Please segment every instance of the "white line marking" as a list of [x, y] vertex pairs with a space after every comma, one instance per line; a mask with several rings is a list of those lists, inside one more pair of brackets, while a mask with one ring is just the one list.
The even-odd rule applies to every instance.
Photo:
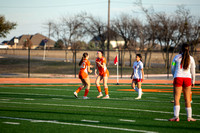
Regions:
[[11, 99], [0, 99], [0, 100], [5, 101], [9, 101]]
[[84, 124], [73, 123], [61, 122], [57, 121], [45, 120], [38, 120], [32, 119], [20, 118], [10, 117], [0, 116], [0, 118], [5, 119], [9, 119], [20, 120], [24, 120], [32, 122], [36, 122], [49, 123], [57, 124], [68, 125], [78, 126], [89, 127], [97, 128], [108, 129], [117, 130], [126, 131], [135, 132], [150, 133], [158, 133], [156, 132], [144, 130], [138, 130], [134, 129], [122, 128], [115, 127], [101, 126], [92, 125]]
[[85, 119], [80, 121], [86, 122], [97, 123], [99, 123], [99, 121], [87, 120], [86, 121]]
[[54, 100], [64, 100], [61, 98], [51, 98]]
[[[85, 108], [89, 108], [104, 109], [118, 110], [129, 111], [137, 111], [150, 112], [154, 113], [169, 114], [173, 114], [173, 112], [158, 111], [154, 110], [147, 110], [139, 109], [123, 108], [108, 107], [94, 106], [90, 106], [74, 105], [60, 104], [56, 104], [40, 103], [30, 103], [16, 102], [12, 102], [0, 101], [0, 103], [5, 103], [10, 104], [8, 103], [13, 104], [20, 104], [35, 105], [40, 105], [49, 106], [53, 106], [68, 107], [74, 107]], [[200, 115], [197, 115], [193, 114], [193, 116], [200, 117]], [[180, 113], [180, 115], [186, 115], [186, 113]]]
[[153, 120], [162, 121], [169, 121], [166, 119], [162, 119], [156, 118]]
[[36, 99], [26, 98], [24, 100], [32, 101]]
[[137, 122], [135, 120], [131, 120], [123, 119], [119, 119], [119, 121], [130, 122]]
[[200, 119], [195, 119], [199, 121], [200, 121]]
[[21, 123], [13, 122], [2, 122], [2, 123], [15, 125], [19, 125]]

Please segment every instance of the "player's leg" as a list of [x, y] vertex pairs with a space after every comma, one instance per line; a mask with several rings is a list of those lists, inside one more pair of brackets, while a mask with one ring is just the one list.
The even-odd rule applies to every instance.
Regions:
[[131, 86], [136, 92], [138, 92], [138, 88], [136, 86], [136, 82], [137, 84], [136, 80], [135, 82], [133, 78]]
[[141, 89], [142, 82], [140, 80], [138, 83], [137, 81], [138, 91], [138, 97], [134, 99], [141, 99], [142, 95], [142, 87]]
[[196, 120], [192, 118], [192, 114], [191, 99], [191, 86], [187, 86], [189, 87], [183, 87], [183, 92], [185, 100], [185, 106], [187, 114], [187, 120], [190, 121], [196, 121]]
[[82, 85], [74, 92], [74, 96], [77, 98], [78, 98], [78, 94], [86, 85], [85, 81], [82, 79], [81, 78]]
[[168, 120], [171, 121], [179, 121], [179, 117], [180, 107], [180, 100], [182, 89], [182, 87], [174, 87], [174, 117]]
[[103, 77], [103, 82], [105, 93], [106, 96], [102, 98], [105, 99], [109, 99], [108, 84], [107, 86], [108, 77], [106, 76]]
[[101, 82], [102, 78], [100, 75], [98, 75], [95, 82], [97, 89], [99, 93], [100, 94], [96, 97], [99, 98], [103, 96], [100, 85], [100, 80]]
[[84, 81], [86, 85], [86, 87], [83, 99], [88, 99], [88, 97], [87, 97], [90, 87], [90, 81], [89, 77], [88, 77], [84, 79]]

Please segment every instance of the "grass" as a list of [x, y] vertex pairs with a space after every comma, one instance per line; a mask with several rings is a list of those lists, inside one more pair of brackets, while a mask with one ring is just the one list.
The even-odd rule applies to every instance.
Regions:
[[[129, 85], [116, 86], [116, 85], [109, 86], [109, 91], [111, 99], [104, 100], [95, 98], [98, 94], [96, 87], [92, 85], [88, 96], [91, 99], [85, 100], [81, 99], [85, 91], [83, 89], [79, 94], [79, 98], [77, 99], [73, 96], [73, 92], [79, 87], [69, 83], [67, 86], [45, 86], [42, 84], [36, 86], [27, 85], [29, 86], [0, 85], [0, 132], [7, 133], [13, 132], [18, 133], [52, 132], [53, 133], [67, 132], [74, 133], [80, 132], [82, 133], [119, 132], [119, 133], [136, 131], [137, 132], [189, 132], [199, 132], [200, 128], [200, 121], [192, 122], [186, 122], [186, 114], [182, 95], [181, 103], [180, 122], [157, 121], [155, 118], [167, 120], [173, 116], [173, 104], [169, 101], [173, 99], [172, 93], [145, 92], [141, 100], [134, 100], [137, 96], [136, 92], [117, 91], [120, 89], [130, 89]], [[193, 95], [193, 105], [192, 103], [194, 118], [199, 119], [200, 115], [200, 95]], [[152, 86], [143, 86], [143, 90], [148, 89], [173, 89], [170, 87], [164, 86]], [[134, 122], [122, 121], [120, 119], [129, 120], [134, 120]], [[97, 122], [81, 121], [83, 120], [99, 121]], [[200, 87], [194, 89], [197, 89], [193, 91], [199, 91]], [[6, 122], [11, 122], [18, 123], [18, 125], [11, 123]]]

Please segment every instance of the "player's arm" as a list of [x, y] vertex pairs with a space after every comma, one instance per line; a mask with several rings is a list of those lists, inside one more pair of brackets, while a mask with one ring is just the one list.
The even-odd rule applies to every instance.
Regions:
[[195, 84], [195, 67], [196, 67], [194, 59], [192, 57], [191, 64], [191, 68], [190, 68], [192, 76], [192, 86], [196, 85]]
[[143, 68], [141, 69], [142, 75], [142, 80], [144, 80], [144, 72]]
[[89, 73], [92, 73], [92, 70], [90, 69], [91, 67], [89, 62], [88, 64], [88, 68], [87, 68]]
[[133, 78], [134, 72], [134, 68], [133, 71], [131, 75], [131, 80]]
[[95, 75], [97, 75], [97, 63], [95, 63]]
[[173, 76], [174, 77], [176, 65], [175, 58], [174, 58], [172, 62], [171, 69], [172, 74]]

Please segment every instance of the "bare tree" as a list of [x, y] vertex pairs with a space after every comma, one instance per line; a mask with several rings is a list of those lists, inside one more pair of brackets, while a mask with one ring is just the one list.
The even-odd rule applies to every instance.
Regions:
[[[131, 50], [128, 48], [134, 48], [132, 47], [136, 44], [136, 40], [132, 38], [135, 38], [135, 33], [133, 27], [134, 27], [133, 24], [133, 20], [131, 16], [127, 14], [121, 14], [120, 16], [112, 20], [112, 30], [114, 31], [122, 37], [124, 41], [123, 51], [123, 55], [120, 55], [123, 57], [122, 61], [122, 65], [125, 66], [125, 59], [124, 61], [125, 54], [125, 50]], [[130, 47], [127, 45], [131, 44]], [[130, 52], [129, 53], [130, 55]]]
[[90, 15], [89, 15], [85, 17], [85, 21], [84, 28], [86, 33], [93, 38], [94, 38], [95, 41], [99, 43], [97, 44], [99, 44], [101, 49], [104, 51], [105, 51], [105, 42], [107, 38], [107, 26], [105, 22], [103, 22], [101, 18], [95, 18], [94, 16]]
[[[84, 24], [84, 17], [81, 17], [86, 14], [83, 13], [81, 13], [76, 15], [68, 17], [63, 17], [61, 21], [61, 35], [65, 44], [66, 48], [70, 47], [73, 53], [73, 57], [75, 56], [75, 50], [77, 50], [73, 48], [79, 48], [73, 46], [75, 41], [80, 40], [83, 36], [84, 34], [82, 29]], [[66, 52], [66, 62], [67, 60], [67, 50]], [[73, 62], [75, 62], [74, 58], [73, 58]]]

